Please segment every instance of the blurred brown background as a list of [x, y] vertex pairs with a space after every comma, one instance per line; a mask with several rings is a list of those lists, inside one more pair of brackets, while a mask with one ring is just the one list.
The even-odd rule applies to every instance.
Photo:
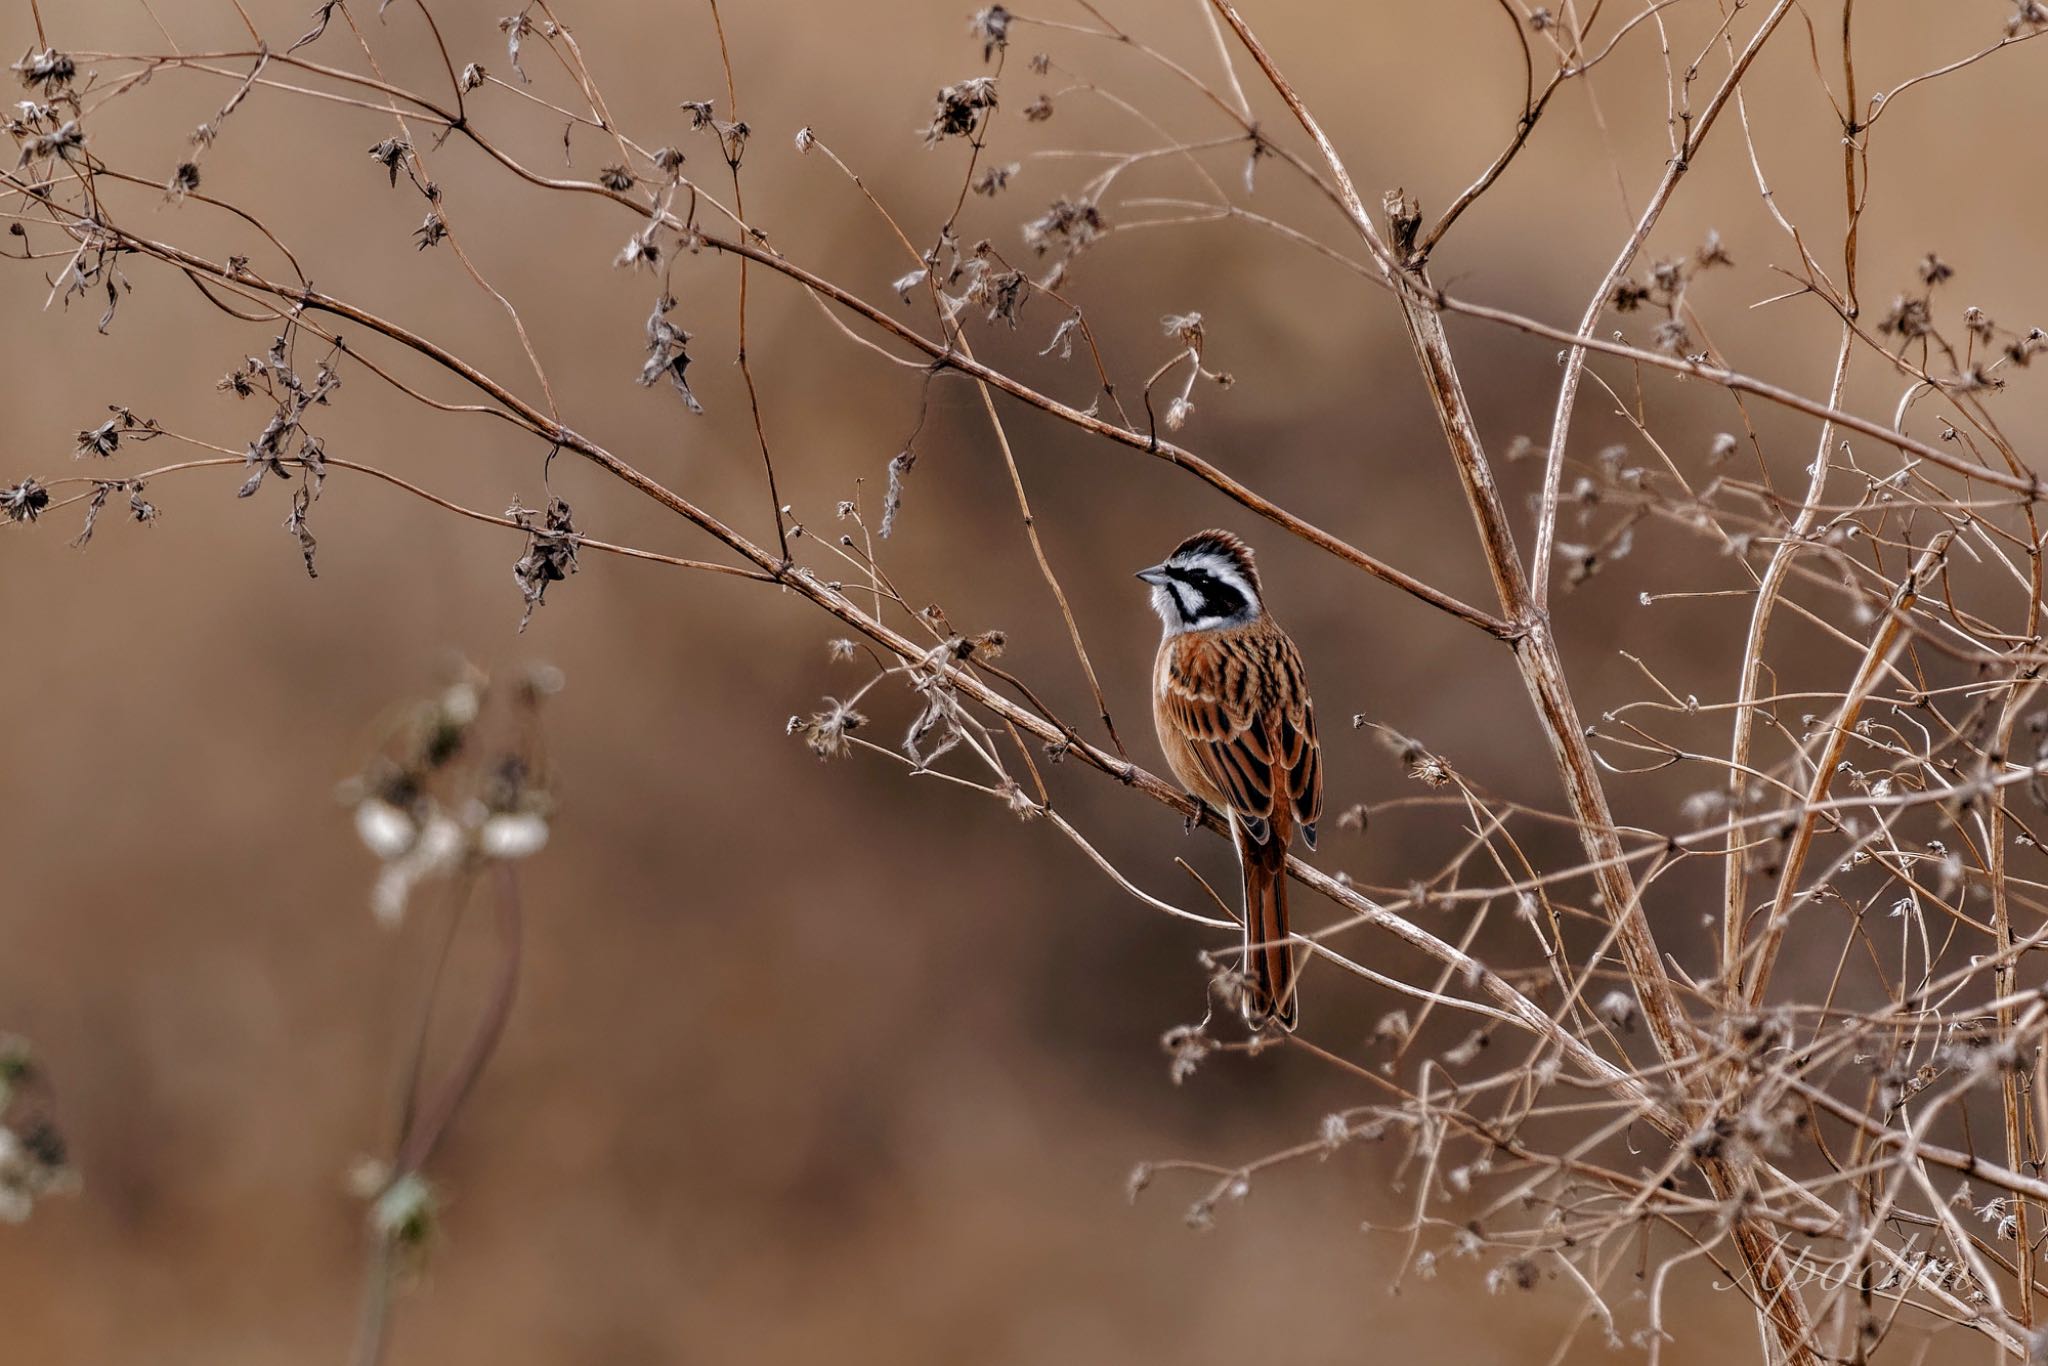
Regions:
[[[313, 513], [321, 577], [306, 580], [275, 488], [238, 503], [229, 472], [153, 483], [154, 529], [107, 515], [87, 552], [69, 550], [77, 510], [1, 535], [1, 759], [0, 1027], [31, 1037], [50, 1070], [85, 1190], [0, 1233], [0, 1301], [13, 1360], [246, 1363], [340, 1359], [353, 1332], [365, 1235], [344, 1171], [383, 1144], [431, 921], [385, 933], [366, 909], [373, 866], [333, 797], [388, 703], [435, 688], [456, 656], [493, 668], [546, 658], [569, 677], [549, 716], [563, 806], [551, 848], [524, 867], [530, 954], [505, 1046], [432, 1169], [448, 1198], [446, 1238], [398, 1314], [392, 1362], [1527, 1361], [1547, 1355], [1579, 1307], [1565, 1287], [1485, 1301], [1476, 1263], [1387, 1294], [1401, 1240], [1359, 1226], [1403, 1217], [1389, 1153], [1358, 1149], [1266, 1177], [1207, 1234], [1182, 1223], [1199, 1186], [1164, 1177], [1133, 1208], [1122, 1184], [1140, 1159], [1243, 1160], [1312, 1137], [1322, 1114], [1375, 1096], [1292, 1053], [1213, 1061], [1175, 1088], [1157, 1037], [1202, 1012], [1201, 934], [1126, 899], [1051, 829], [868, 757], [822, 767], [781, 726], [866, 676], [825, 658], [834, 623], [772, 589], [592, 556], [517, 636], [516, 540], [339, 472]], [[1231, 391], [1200, 390], [1187, 444], [1338, 534], [1479, 604], [1489, 591], [1455, 483], [1385, 299], [1312, 255], [1235, 226], [1115, 235], [1079, 262], [1074, 280], [1128, 393], [1171, 352], [1156, 319], [1199, 309]], [[1325, 720], [1332, 811], [1412, 790], [1352, 712], [1422, 737], [1500, 793], [1550, 804], [1554, 781], [1506, 654], [1409, 600], [1292, 543], [1163, 465], [1005, 406], [1041, 526], [1134, 757], [1156, 767], [1144, 693], [1156, 628], [1130, 575], [1196, 527], [1223, 522], [1256, 540], [1277, 610], [1305, 649]], [[827, 162], [790, 144], [810, 124], [922, 238], [950, 207], [965, 149], [919, 145], [935, 88], [984, 69], [960, 0], [738, 1], [725, 14], [749, 124], [747, 208], [782, 251], [878, 299], [905, 266], [892, 238]], [[523, 310], [570, 422], [759, 538], [770, 532], [732, 347], [733, 263], [696, 257], [677, 272], [705, 418], [633, 383], [653, 281], [611, 267], [633, 224], [597, 201], [531, 193], [457, 141], [430, 157], [464, 246]], [[1521, 96], [1519, 47], [1493, 4], [1251, 4], [1249, 16], [1342, 145], [1366, 197], [1399, 184], [1437, 210], [1499, 149]], [[1958, 270], [1948, 304], [1980, 303], [2009, 325], [2045, 319], [2038, 49], [2022, 48], [1916, 92], [1880, 125], [1864, 258], [1865, 301], [1880, 308], [1932, 248]], [[411, 249], [423, 205], [362, 155], [390, 119], [258, 90], [205, 161], [206, 192], [258, 208], [325, 288], [406, 321], [532, 392], [506, 320], [446, 252]], [[44, 311], [43, 265], [0, 269], [0, 477], [68, 475], [73, 434], [115, 403], [234, 448], [268, 415], [212, 386], [271, 333], [217, 314], [182, 281], [141, 263], [107, 338], [94, 300]], [[1439, 252], [1437, 278], [1456, 292], [1570, 325], [1626, 229], [1608, 149], [1637, 208], [1665, 157], [1663, 73], [1647, 26], [1595, 78], [1603, 129], [1582, 90], [1561, 95], [1528, 155]], [[1010, 665], [1077, 724], [1090, 709], [971, 388], [941, 379], [886, 565], [914, 602], [939, 601], [960, 629], [1007, 631]], [[792, 286], [757, 271], [751, 344], [786, 501], [822, 532], [860, 479], [869, 508], [918, 413], [918, 377], [847, 343]], [[1032, 149], [1159, 146], [1158, 134], [1071, 84], [1085, 72], [1192, 141], [1227, 131], [1198, 97], [1111, 45], [1018, 25], [990, 159], [1027, 162], [1005, 197], [971, 202], [962, 232], [1021, 255], [1016, 228], [1089, 171]], [[1733, 124], [1713, 141], [1649, 252], [1675, 255], [1718, 228], [1739, 264], [1694, 296], [1718, 342], [1743, 368], [1822, 393], [1836, 326], [1817, 303], [1756, 309], [1792, 252], [1765, 219]], [[1637, 609], [1637, 592], [1713, 579], [1712, 551], [1670, 540], [1560, 602], [1577, 692], [1589, 716], [1641, 690], [1618, 645], [1714, 697], [1735, 686], [1707, 643], [1729, 608]], [[486, 421], [427, 414], [353, 367], [319, 426], [333, 455], [370, 461], [489, 511], [542, 496], [541, 449]], [[698, 5], [565, 6], [621, 125], [723, 176], [677, 103], [723, 96], [715, 41]], [[1789, 25], [1754, 71], [1749, 112], [1782, 202], [1833, 264], [1840, 237], [1839, 138], [1799, 29]], [[1143, 886], [1187, 900], [1175, 854], [1226, 875], [1225, 851], [1096, 777], [1055, 770], [1061, 809]], [[2009, 3], [1858, 6], [1861, 81], [1877, 88], [1996, 39]], [[92, 121], [99, 155], [162, 176], [231, 83], [168, 72]], [[1490, 441], [1548, 428], [1554, 346], [1454, 321]], [[551, 476], [589, 534], [691, 556], [713, 547], [565, 457]], [[1323, 863], [1393, 887], [1430, 872], [1456, 828], [1388, 819], [1365, 837], [1330, 827]], [[164, 42], [135, 0], [60, 0], [43, 8], [60, 49], [154, 51]], [[220, 214], [138, 193], [125, 222], [218, 258], [261, 245]], [[1725, 1293], [1685, 1305], [1666, 1362], [1721, 1362], [1753, 1340], [1741, 1303]], [[1192, 0], [1131, 0], [1113, 15], [1208, 78], [1217, 56]], [[1089, 401], [1085, 363], [1038, 358], [1057, 317], [1032, 304], [1019, 331], [976, 343], [1068, 400]], [[1357, 1056], [1383, 1002], [1311, 972], [1310, 1037]], [[392, 80], [446, 86], [415, 11], [360, 16]], [[489, 88], [472, 105], [543, 170], [560, 165], [559, 120]], [[507, 74], [497, 3], [440, 0], [452, 57]], [[1678, 458], [1698, 465], [1729, 412], [1667, 383], [1653, 393]], [[188, 51], [247, 46], [230, 5], [156, 0]], [[1341, 224], [1267, 160], [1257, 203], [1343, 246]], [[1811, 459], [1811, 429], [1766, 411], [1759, 422], [1783, 472]], [[1671, 776], [1615, 782], [1624, 810], [1664, 812], [1687, 788]], [[304, 0], [245, 0], [276, 47], [304, 30]], [[1674, 52], [1699, 52], [1720, 16], [1692, 3], [1668, 12]], [[1133, 172], [1123, 195], [1200, 193], [1184, 163]], [[1574, 447], [1587, 456], [1622, 432], [1589, 388]], [[1670, 903], [1655, 912], [1681, 958], [1703, 950], [1696, 914]], [[886, 687], [864, 708], [887, 743], [911, 713]], [[1866, 365], [1854, 401], [1886, 414], [1896, 393]], [[525, 60], [548, 99], [572, 94], [534, 43]], [[309, 56], [361, 67], [340, 23]], [[1424, 967], [1355, 937], [1349, 948], [1407, 974]], [[121, 452], [120, 472], [169, 460], [167, 443]], [[19, 4], [0, 29], [16, 51], [34, 38]], [[2023, 397], [2003, 411], [2024, 440], [2039, 406]], [[1054, 119], [1027, 127], [1017, 112], [1045, 89]], [[615, 158], [579, 132], [580, 174]], [[1236, 150], [1203, 163], [1236, 185]], [[1519, 507], [1534, 471], [1503, 471]]]

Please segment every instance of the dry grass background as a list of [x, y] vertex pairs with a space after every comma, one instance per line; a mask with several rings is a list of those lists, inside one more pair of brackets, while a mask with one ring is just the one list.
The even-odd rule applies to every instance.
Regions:
[[[506, 1044], [436, 1164], [449, 1197], [446, 1240], [399, 1314], [394, 1363], [725, 1361], [1529, 1361], [1577, 1309], [1561, 1290], [1487, 1301], [1468, 1267], [1388, 1295], [1394, 1246], [1357, 1228], [1398, 1208], [1372, 1149], [1275, 1176], [1205, 1235], [1184, 1228], [1178, 1194], [1122, 1199], [1134, 1161], [1192, 1154], [1235, 1160], [1307, 1136], [1349, 1090], [1292, 1054], [1217, 1062], [1172, 1087], [1157, 1035], [1201, 1012], [1200, 938], [1128, 901], [1052, 833], [874, 763], [820, 766], [781, 726], [845, 682], [825, 659], [829, 622], [773, 589], [591, 558], [517, 637], [516, 536], [464, 525], [367, 481], [336, 478], [317, 507], [321, 578], [305, 579], [275, 496], [238, 504], [227, 476], [157, 485], [158, 526], [108, 525], [82, 554], [59, 521], [2, 536], [0, 1023], [32, 1038], [51, 1071], [85, 1191], [0, 1234], [5, 1336], [19, 1361], [254, 1363], [339, 1357], [352, 1329], [365, 1234], [343, 1171], [384, 1140], [425, 930], [381, 931], [365, 909], [372, 866], [331, 795], [389, 702], [431, 688], [457, 655], [491, 666], [545, 657], [569, 676], [549, 718], [563, 807], [551, 849], [525, 868], [530, 957]], [[1252, 487], [1473, 602], [1487, 595], [1464, 508], [1391, 306], [1315, 260], [1217, 225], [1114, 239], [1078, 266], [1079, 289], [1116, 353], [1151, 355], [1160, 314], [1200, 309], [1233, 390], [1199, 396], [1193, 443]], [[1425, 740], [1507, 795], [1553, 804], [1555, 781], [1506, 658], [1472, 633], [1361, 577], [1348, 595], [1308, 591], [1317, 559], [1164, 467], [1026, 413], [1012, 427], [1045, 535], [1133, 753], [1154, 762], [1144, 699], [1155, 629], [1129, 571], [1218, 520], [1249, 534], [1331, 719], [1360, 711]], [[754, 1], [727, 15], [753, 148], [748, 208], [783, 251], [879, 294], [897, 259], [853, 192], [788, 139], [810, 124], [899, 212], [931, 222], [949, 206], [957, 153], [918, 145], [934, 88], [980, 69], [959, 0]], [[527, 194], [455, 146], [435, 162], [481, 266], [516, 297], [576, 427], [763, 535], [757, 456], [732, 355], [730, 263], [684, 266], [702, 420], [635, 386], [647, 287], [609, 264], [624, 231], [592, 204]], [[1490, 3], [1259, 6], [1251, 17], [1344, 148], [1364, 190], [1399, 184], [1438, 207], [1499, 147], [1519, 98], [1519, 53]], [[1889, 295], [1933, 248], [2009, 322], [2048, 318], [2037, 50], [2017, 51], [1896, 114], [1872, 188], [1865, 294]], [[47, 311], [35, 271], [0, 270], [0, 476], [62, 469], [74, 434], [114, 401], [234, 445], [251, 417], [211, 385], [269, 334], [225, 320], [164, 273], [141, 269], [108, 338], [91, 306]], [[375, 116], [257, 94], [208, 165], [208, 191], [230, 199], [294, 178], [271, 218], [327, 287], [389, 310], [509, 376], [521, 369], [513, 338], [444, 254], [408, 250], [418, 202], [391, 193], [359, 149], [389, 132]], [[937, 597], [960, 628], [1007, 630], [1011, 664], [1066, 715], [1089, 710], [969, 387], [940, 380], [888, 567], [914, 600]], [[1435, 263], [1452, 290], [1559, 323], [1576, 315], [1624, 226], [1600, 131], [1573, 93]], [[757, 274], [753, 342], [786, 502], [821, 528], [857, 476], [872, 500], [917, 411], [917, 383], [846, 344], [791, 287]], [[384, 463], [477, 507], [539, 495], [539, 452], [488, 427], [372, 400], [359, 378], [327, 418], [330, 452]], [[623, 124], [682, 133], [678, 104], [723, 84], [708, 25], [694, 7], [617, 2], [570, 13]], [[1617, 645], [1706, 678], [1686, 615], [1633, 606], [1683, 560], [1594, 581], [1558, 608], [1584, 711], [1638, 691]], [[1800, 36], [1767, 52], [1746, 87], [1788, 209], [1832, 223], [1840, 152]], [[1836, 323], [1817, 306], [1742, 307], [1775, 291], [1766, 249], [1719, 283], [1715, 340], [1750, 371], [1823, 393]], [[1860, 58], [1884, 85], [1995, 36], [2008, 4], [1863, 6]], [[1548, 425], [1553, 345], [1452, 320], [1493, 443]], [[1064, 808], [1122, 867], [1167, 886], [1175, 853], [1222, 871], [1225, 851], [1102, 783], [1068, 782]], [[1663, 231], [1774, 242], [1732, 137], [1697, 167]], [[1662, 73], [1619, 63], [1596, 86], [1636, 204], [1661, 160]], [[589, 533], [687, 555], [702, 552], [668, 522], [565, 459], [552, 476]], [[182, 77], [118, 132], [130, 157], [168, 165], [225, 89]], [[1332, 830], [1321, 863], [1396, 886], [1431, 864], [1434, 835], [1389, 821], [1364, 837]], [[1033, 76], [1005, 80], [1009, 146], [1130, 145], [1112, 110], [1075, 94], [1042, 129], [1015, 122]], [[1399, 767], [1364, 733], [1328, 726], [1331, 808], [1405, 794]], [[146, 48], [160, 41], [132, 0], [46, 5], [56, 44]], [[1689, 1299], [1667, 1362], [1713, 1362], [1754, 1331], [1739, 1299]], [[1117, 15], [1195, 65], [1213, 56], [1190, 4], [1133, 0]], [[1017, 219], [1078, 177], [1044, 160], [965, 229], [1013, 243]], [[497, 3], [438, 4], [456, 60], [503, 64]], [[986, 352], [1085, 402], [1087, 381], [1034, 357], [1054, 319], [1033, 314]], [[1190, 113], [1189, 102], [1118, 51], [1065, 45], [1065, 56], [1133, 95]], [[242, 41], [229, 6], [157, 3], [188, 48]], [[1360, 1038], [1375, 1013], [1308, 977], [1308, 1009], [1325, 1041]], [[304, 28], [301, 2], [246, 4], [280, 42]], [[1811, 448], [1807, 424], [1771, 414], [1788, 470]], [[392, 42], [393, 79], [432, 78], [430, 51]], [[1578, 439], [1590, 449], [1618, 431], [1589, 393]], [[2004, 410], [2022, 444], [2043, 429], [2032, 397]], [[33, 36], [21, 6], [0, 32], [18, 50]], [[1306, 203], [1268, 164], [1274, 201]], [[1536, 472], [1509, 470], [1517, 508]], [[196, 210], [162, 208], [189, 239]], [[1674, 913], [1673, 945], [1703, 945]]]

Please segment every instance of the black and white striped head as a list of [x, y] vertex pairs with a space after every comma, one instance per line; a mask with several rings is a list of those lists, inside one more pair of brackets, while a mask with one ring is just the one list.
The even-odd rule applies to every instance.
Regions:
[[1187, 538], [1163, 563], [1139, 572], [1137, 577], [1151, 585], [1152, 605], [1165, 624], [1167, 634], [1241, 626], [1257, 620], [1262, 612], [1258, 577], [1250, 548], [1230, 532], [1212, 529]]

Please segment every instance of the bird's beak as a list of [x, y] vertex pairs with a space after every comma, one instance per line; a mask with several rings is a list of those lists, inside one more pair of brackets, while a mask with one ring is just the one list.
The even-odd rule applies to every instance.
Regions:
[[1165, 584], [1168, 580], [1168, 574], [1163, 564], [1138, 571], [1135, 577], [1151, 585], [1160, 586]]

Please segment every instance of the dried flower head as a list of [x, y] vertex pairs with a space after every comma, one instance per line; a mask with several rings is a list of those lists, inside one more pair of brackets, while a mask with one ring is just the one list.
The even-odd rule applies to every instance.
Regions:
[[1432, 787], [1443, 787], [1451, 782], [1452, 774], [1448, 765], [1439, 757], [1417, 746], [1405, 756], [1409, 777]]
[[111, 418], [94, 429], [80, 431], [77, 435], [77, 443], [73, 458], [81, 458], [89, 456], [110, 457], [117, 451], [120, 443], [120, 422], [118, 418]]
[[1925, 336], [1933, 331], [1932, 315], [1928, 301], [1924, 296], [1896, 296], [1890, 308], [1878, 324], [1880, 332], [1908, 339]]
[[0, 490], [0, 511], [12, 522], [35, 522], [50, 504], [51, 498], [47, 490], [33, 478], [28, 478], [15, 485]]
[[883, 515], [877, 532], [885, 539], [891, 537], [902, 505], [905, 482], [917, 459], [915, 449], [907, 448], [891, 458], [888, 467], [888, 476], [883, 508]]
[[676, 299], [664, 294], [658, 300], [646, 323], [647, 356], [637, 380], [643, 386], [652, 386], [665, 377], [681, 396], [690, 412], [701, 415], [704, 410], [687, 383], [686, 372], [690, 359], [687, 350], [690, 334], [669, 321], [666, 315], [676, 307]]
[[49, 99], [71, 85], [76, 78], [77, 70], [74, 59], [68, 55], [54, 50], [46, 50], [40, 53], [31, 52], [12, 66], [25, 89], [40, 88], [45, 99]]
[[845, 757], [852, 750], [847, 737], [866, 722], [866, 718], [848, 703], [827, 697], [825, 710], [814, 713], [808, 718], [791, 716], [786, 725], [786, 733], [800, 737], [809, 749], [821, 760]]
[[1022, 230], [1025, 244], [1041, 256], [1057, 250], [1064, 258], [1071, 258], [1091, 244], [1105, 231], [1107, 224], [1098, 207], [1089, 201], [1077, 203], [1061, 199], [1055, 201], [1044, 214], [1024, 225]]
[[993, 77], [977, 76], [943, 88], [937, 93], [933, 115], [923, 135], [926, 146], [934, 146], [948, 138], [972, 136], [977, 132], [987, 111], [993, 110], [997, 105], [996, 83]]
[[1686, 357], [1692, 356], [1696, 348], [1687, 324], [1675, 316], [1660, 321], [1653, 334], [1653, 345], [1660, 351], [1673, 356]]
[[1006, 49], [1012, 16], [1004, 6], [997, 4], [985, 8], [975, 13], [970, 20], [970, 32], [983, 43], [984, 61], [991, 60], [996, 52]]
[[16, 169], [24, 168], [36, 161], [53, 157], [68, 162], [86, 145], [87, 138], [80, 124], [75, 120], [67, 120], [49, 131], [32, 134], [23, 143]]
[[1625, 990], [1615, 989], [1602, 997], [1595, 1008], [1596, 1015], [1609, 1026], [1625, 1033], [1633, 1030], [1639, 1017], [1639, 1007], [1633, 994]]
[[527, 536], [525, 551], [514, 566], [514, 577], [525, 605], [519, 628], [523, 633], [535, 609], [543, 605], [547, 587], [572, 575], [577, 569], [577, 552], [582, 538], [574, 526], [569, 505], [558, 497], [551, 496], [544, 510], [525, 508], [515, 502], [505, 514], [523, 528]]
[[1011, 179], [1021, 170], [1021, 163], [1012, 163], [985, 167], [974, 181], [972, 187], [975, 193], [990, 197], [997, 195], [1007, 188]]
[[615, 258], [613, 264], [615, 268], [645, 266], [651, 270], [658, 267], [662, 260], [662, 250], [657, 236], [660, 226], [660, 219], [652, 219], [641, 231], [633, 235]]
[[372, 159], [387, 170], [391, 186], [395, 188], [396, 180], [412, 147], [406, 139], [394, 137], [385, 139], [374, 145], [368, 152]]
[[1650, 289], [1631, 278], [1625, 276], [1615, 287], [1610, 297], [1610, 303], [1618, 312], [1633, 312], [1651, 297]]
[[502, 18], [498, 22], [499, 28], [506, 34], [508, 58], [508, 63], [523, 83], [532, 83], [521, 64], [521, 48], [523, 39], [534, 31], [534, 21], [525, 13], [520, 13]]

